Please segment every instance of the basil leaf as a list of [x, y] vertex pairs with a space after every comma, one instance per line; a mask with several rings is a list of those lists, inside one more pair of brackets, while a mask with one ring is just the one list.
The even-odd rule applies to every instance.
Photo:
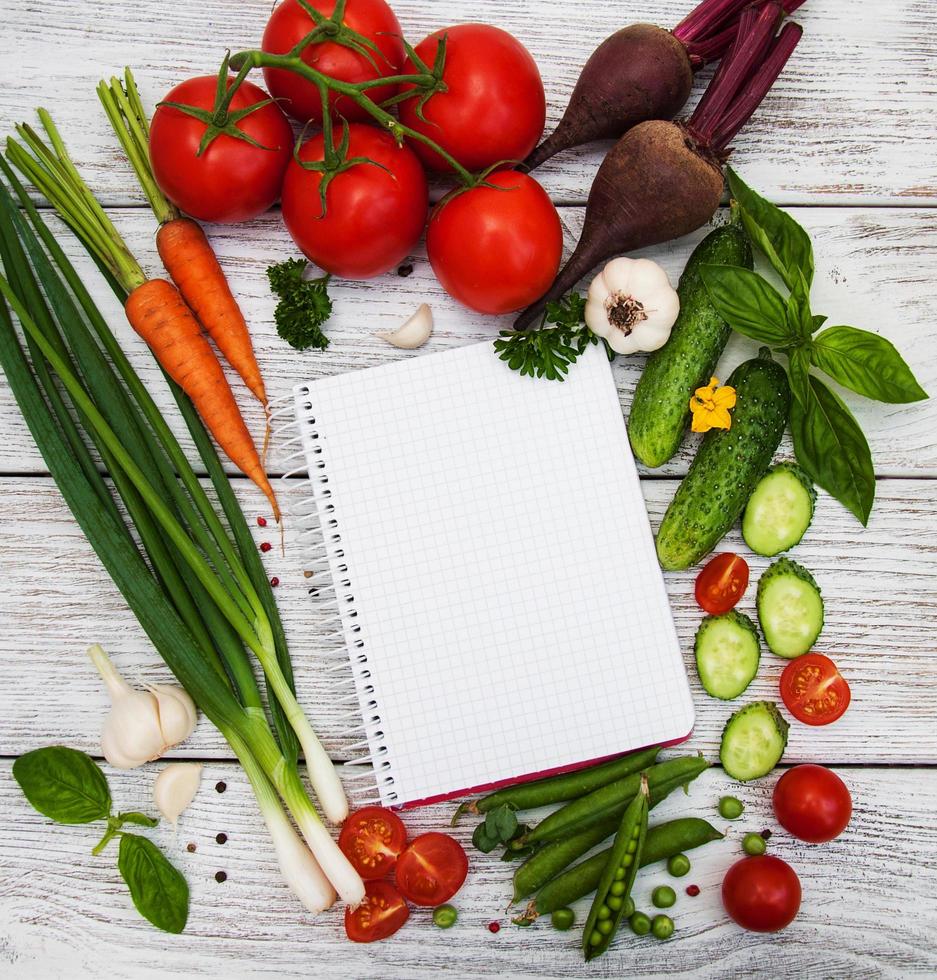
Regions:
[[810, 289], [802, 272], [798, 268], [794, 273], [794, 284], [789, 295], [787, 303], [788, 322], [791, 332], [797, 334], [803, 340], [809, 340], [814, 330], [812, 313], [810, 307]]
[[798, 341], [798, 334], [792, 332], [788, 322], [786, 304], [776, 289], [757, 274], [741, 267], [703, 264], [700, 268], [700, 273], [714, 307], [733, 330], [757, 341], [775, 346], [782, 346]]
[[763, 198], [750, 188], [730, 167], [726, 167], [727, 179], [731, 195], [738, 204], [743, 224], [752, 242], [766, 257], [791, 290], [795, 286], [797, 269], [802, 273], [808, 288], [812, 284], [814, 273], [814, 262], [812, 244], [806, 232], [791, 216]]
[[62, 746], [52, 746], [31, 751], [19, 757], [12, 767], [13, 775], [30, 804], [39, 812], [58, 823], [67, 824], [83, 824], [107, 818], [110, 814], [111, 798], [106, 778], [95, 762], [84, 753]]
[[810, 376], [809, 381], [812, 395], [805, 407], [795, 398], [791, 406], [791, 429], [797, 459], [813, 480], [850, 510], [863, 525], [867, 525], [875, 495], [875, 476], [869, 446], [857, 422], [842, 400], [816, 377]]
[[828, 316], [816, 315], [811, 317], [811, 333], [813, 333], [820, 329], [828, 319]]
[[118, 868], [129, 889], [133, 903], [142, 916], [158, 928], [171, 933], [182, 933], [188, 917], [189, 892], [188, 885], [182, 875], [149, 839], [133, 834], [125, 833], [121, 838], [118, 860]]
[[795, 398], [803, 406], [808, 406], [813, 397], [810, 381], [809, 369], [810, 363], [810, 355], [806, 348], [797, 348], [789, 354], [789, 376], [790, 386]]
[[117, 815], [118, 824], [128, 823], [149, 828], [154, 828], [158, 826], [159, 820], [148, 816], [139, 812], [122, 812]]
[[925, 399], [929, 396], [921, 387], [907, 364], [893, 345], [886, 339], [870, 332], [848, 326], [836, 326], [827, 329], [815, 337], [811, 349], [811, 362], [842, 385], [864, 396], [887, 403], [907, 403]]

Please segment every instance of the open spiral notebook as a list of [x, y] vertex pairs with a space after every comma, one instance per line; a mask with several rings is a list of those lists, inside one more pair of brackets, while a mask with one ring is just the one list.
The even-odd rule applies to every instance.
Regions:
[[521, 377], [496, 357], [489, 342], [298, 385], [291, 406], [308, 496], [299, 509], [311, 517], [331, 576], [374, 777], [382, 804], [398, 807], [430, 802], [524, 778], [534, 778], [644, 746], [682, 740], [692, 729], [694, 708], [610, 366], [601, 348], [591, 346], [563, 383]]

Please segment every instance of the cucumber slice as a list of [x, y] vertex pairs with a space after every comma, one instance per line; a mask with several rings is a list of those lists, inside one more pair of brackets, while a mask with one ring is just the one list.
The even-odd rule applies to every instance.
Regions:
[[780, 760], [786, 748], [789, 726], [773, 702], [761, 701], [749, 705], [735, 712], [729, 719], [724, 728], [720, 748], [720, 761], [726, 773], [739, 781], [749, 781], [763, 776], [771, 772]]
[[817, 494], [809, 477], [798, 465], [784, 462], [775, 466], [758, 483], [747, 504], [742, 523], [743, 538], [754, 553], [767, 557], [772, 557], [797, 545], [812, 521]]
[[702, 685], [709, 695], [724, 700], [731, 700], [744, 692], [756, 675], [760, 659], [760, 644], [757, 630], [750, 617], [733, 610], [722, 615], [705, 617], [696, 635], [695, 650], [697, 668]]
[[819, 636], [824, 624], [824, 607], [819, 587], [809, 571], [790, 559], [781, 558], [770, 566], [763, 574], [759, 582], [757, 594], [758, 615], [765, 641], [772, 652], [788, 660], [809, 652]]

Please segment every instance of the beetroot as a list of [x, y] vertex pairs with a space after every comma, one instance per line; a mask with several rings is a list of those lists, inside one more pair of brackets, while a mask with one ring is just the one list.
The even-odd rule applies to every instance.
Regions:
[[789, 22], [775, 37], [775, 33], [786, 12], [780, 1], [750, 5], [741, 15], [737, 36], [687, 124], [658, 120], [640, 122], [621, 137], [600, 166], [589, 195], [582, 235], [574, 252], [547, 294], [520, 314], [514, 325], [517, 330], [526, 329], [539, 315], [548, 301], [560, 298], [596, 265], [618, 254], [681, 237], [704, 225], [718, 209], [723, 189], [722, 163], [729, 157], [728, 144], [754, 112], [785, 65], [803, 33], [799, 26]]
[[[721, 58], [732, 42], [738, 29], [740, 12], [751, 0], [702, 0], [698, 7], [672, 32], [649, 24], [635, 24], [620, 30], [602, 42], [586, 63], [578, 80], [563, 118], [554, 132], [529, 155], [521, 169], [531, 171], [560, 151], [599, 139], [617, 139], [633, 126], [648, 119], [670, 119], [685, 105], [691, 90], [695, 70], [704, 64]], [[783, 6], [789, 14], [805, 0], [784, 0]]]

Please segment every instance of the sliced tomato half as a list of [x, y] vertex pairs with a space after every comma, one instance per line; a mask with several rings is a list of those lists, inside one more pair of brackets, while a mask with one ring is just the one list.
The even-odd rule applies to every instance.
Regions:
[[407, 838], [406, 829], [398, 816], [388, 809], [376, 806], [369, 806], [352, 813], [345, 821], [339, 837], [339, 847], [365, 881], [383, 878], [393, 869], [399, 855], [405, 849]]
[[389, 881], [367, 881], [365, 887], [365, 899], [355, 908], [347, 907], [345, 913], [345, 928], [347, 936], [352, 942], [367, 943], [385, 939], [397, 932], [409, 917], [409, 908], [398, 890]]
[[744, 594], [749, 584], [749, 566], [743, 558], [733, 553], [721, 553], [712, 558], [698, 575], [695, 586], [695, 596], [698, 604], [706, 612], [712, 615], [719, 615], [727, 612], [734, 608]]
[[417, 836], [398, 858], [395, 875], [396, 884], [406, 899], [419, 906], [436, 906], [448, 902], [457, 892], [465, 880], [468, 869], [468, 860], [464, 848], [451, 836], [436, 831]]
[[829, 724], [841, 717], [848, 708], [851, 698], [850, 687], [830, 658], [818, 653], [808, 653], [791, 661], [783, 671], [780, 681], [780, 693], [786, 707], [797, 720], [803, 723], [816, 726]]

